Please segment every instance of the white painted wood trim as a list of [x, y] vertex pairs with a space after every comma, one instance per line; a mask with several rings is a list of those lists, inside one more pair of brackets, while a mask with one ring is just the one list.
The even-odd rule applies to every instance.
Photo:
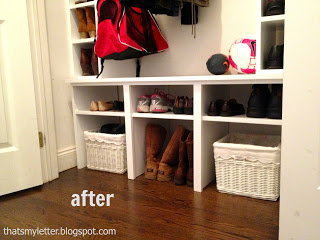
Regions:
[[74, 146], [72, 147], [66, 148], [58, 151], [58, 165], [59, 173], [75, 167], [77, 166], [77, 160], [76, 151], [76, 147]]
[[42, 160], [43, 181], [46, 182], [51, 181], [59, 177], [56, 144], [55, 125], [54, 120], [53, 103], [50, 66], [48, 42], [47, 36], [46, 17], [44, 0], [37, 0], [35, 1], [27, 0], [28, 7], [30, 40], [31, 44], [35, 88], [37, 105], [39, 131], [43, 131], [45, 138], [45, 146], [42, 150]]

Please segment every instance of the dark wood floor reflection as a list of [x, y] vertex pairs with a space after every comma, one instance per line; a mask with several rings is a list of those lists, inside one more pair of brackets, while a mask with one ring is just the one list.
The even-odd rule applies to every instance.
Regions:
[[[0, 239], [23, 239], [27, 237], [3, 236], [3, 227], [16, 228], [58, 228], [62, 227], [75, 228], [94, 228], [99, 229], [112, 228], [117, 230], [117, 236], [99, 237], [103, 239], [193, 239], [225, 239], [229, 240], [238, 239], [278, 239], [279, 202], [272, 202], [224, 194], [217, 192], [214, 182], [201, 193], [197, 193], [187, 186], [175, 186], [172, 182], [168, 183], [147, 180], [142, 176], [133, 181], [127, 179], [127, 175], [119, 175], [87, 170], [72, 169], [61, 174], [59, 179], [40, 187], [24, 191], [0, 198]], [[98, 194], [115, 193], [115, 198], [111, 200], [111, 207], [72, 207], [70, 202], [74, 193], [80, 194], [85, 189]], [[49, 239], [70, 239], [67, 237], [55, 237]], [[85, 239], [99, 239], [92, 236]]]

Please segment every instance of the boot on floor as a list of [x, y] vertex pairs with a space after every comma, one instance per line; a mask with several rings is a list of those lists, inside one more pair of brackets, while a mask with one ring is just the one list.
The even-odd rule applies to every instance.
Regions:
[[188, 136], [187, 140], [186, 141], [187, 152], [188, 162], [188, 171], [186, 181], [187, 179], [187, 184], [189, 187], [193, 187], [193, 130]]
[[187, 153], [186, 140], [188, 136], [189, 132], [187, 129], [181, 138], [179, 145], [179, 162], [177, 170], [175, 172], [174, 181], [176, 185], [182, 185], [186, 184], [186, 177], [188, 169], [188, 160]]
[[77, 8], [76, 11], [79, 23], [79, 28], [80, 38], [82, 39], [89, 38], [89, 36], [87, 28], [87, 24], [86, 11], [82, 8]]
[[167, 133], [164, 127], [154, 124], [148, 124], [146, 128], [146, 144], [147, 162], [145, 170], [145, 178], [153, 180], [157, 178], [157, 174], [159, 165], [159, 163], [161, 159], [159, 155], [162, 149], [165, 140], [166, 134]]
[[160, 181], [170, 181], [173, 179], [175, 172], [175, 168], [176, 170], [179, 160], [179, 145], [181, 137], [185, 134], [185, 130], [182, 126], [178, 126], [175, 131], [171, 138], [171, 139], [164, 153], [160, 163], [159, 165], [158, 174], [158, 178], [156, 178]]
[[89, 76], [94, 74], [93, 71], [91, 63], [92, 53], [92, 49], [83, 49], [82, 47], [81, 52], [80, 64], [83, 72], [83, 76]]
[[90, 37], [91, 38], [97, 37], [96, 36], [96, 30], [95, 19], [95, 15], [94, 8], [92, 7], [86, 7], [86, 11], [87, 27], [87, 32], [89, 33]]

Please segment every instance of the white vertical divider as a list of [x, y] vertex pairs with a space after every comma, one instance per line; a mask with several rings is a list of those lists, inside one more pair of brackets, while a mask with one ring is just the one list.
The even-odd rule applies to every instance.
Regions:
[[203, 168], [202, 163], [202, 150], [201, 152], [202, 139], [201, 135], [202, 131], [202, 113], [201, 109], [202, 103], [202, 85], [200, 84], [194, 84], [193, 90], [194, 92], [193, 97], [194, 95], [194, 147], [194, 159], [193, 157], [194, 163], [194, 191], [201, 192], [203, 191], [203, 187], [204, 187], [202, 179], [203, 176], [202, 173]]
[[124, 96], [125, 112], [125, 116], [126, 136], [127, 156], [127, 169], [128, 179], [135, 179], [136, 177], [134, 162], [134, 156], [133, 135], [133, 122], [132, 113], [131, 100], [130, 85], [126, 83], [123, 87]]
[[261, 0], [258, 0], [257, 3], [257, 9], [256, 32], [256, 73], [258, 73], [261, 71], [262, 67], [262, 56], [261, 33], [261, 24], [262, 8], [262, 4]]

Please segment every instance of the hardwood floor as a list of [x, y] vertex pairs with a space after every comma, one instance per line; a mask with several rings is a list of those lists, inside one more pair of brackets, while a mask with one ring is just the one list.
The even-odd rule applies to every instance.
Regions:
[[[126, 174], [122, 175], [111, 174], [97, 171], [71, 169], [61, 174], [59, 179], [40, 187], [24, 191], [0, 198], [0, 239], [22, 239], [21, 237], [3, 236], [3, 228], [7, 227], [12, 228], [58, 228], [62, 227], [75, 228], [94, 228], [99, 229], [108, 228], [117, 229], [117, 235], [104, 237], [91, 236], [86, 239], [182, 239], [225, 239], [229, 240], [238, 239], [278, 239], [278, 224], [279, 202], [274, 202], [259, 200], [219, 193], [216, 189], [214, 184], [209, 185], [202, 193], [197, 193], [187, 186], [175, 186], [172, 182], [168, 183], [147, 180], [142, 176], [133, 181], [127, 179]], [[71, 202], [73, 193], [81, 194], [84, 189], [92, 191], [96, 194], [103, 194], [114, 193], [115, 198], [111, 200], [111, 207], [72, 207]], [[55, 237], [49, 239], [75, 239], [72, 237]]]

